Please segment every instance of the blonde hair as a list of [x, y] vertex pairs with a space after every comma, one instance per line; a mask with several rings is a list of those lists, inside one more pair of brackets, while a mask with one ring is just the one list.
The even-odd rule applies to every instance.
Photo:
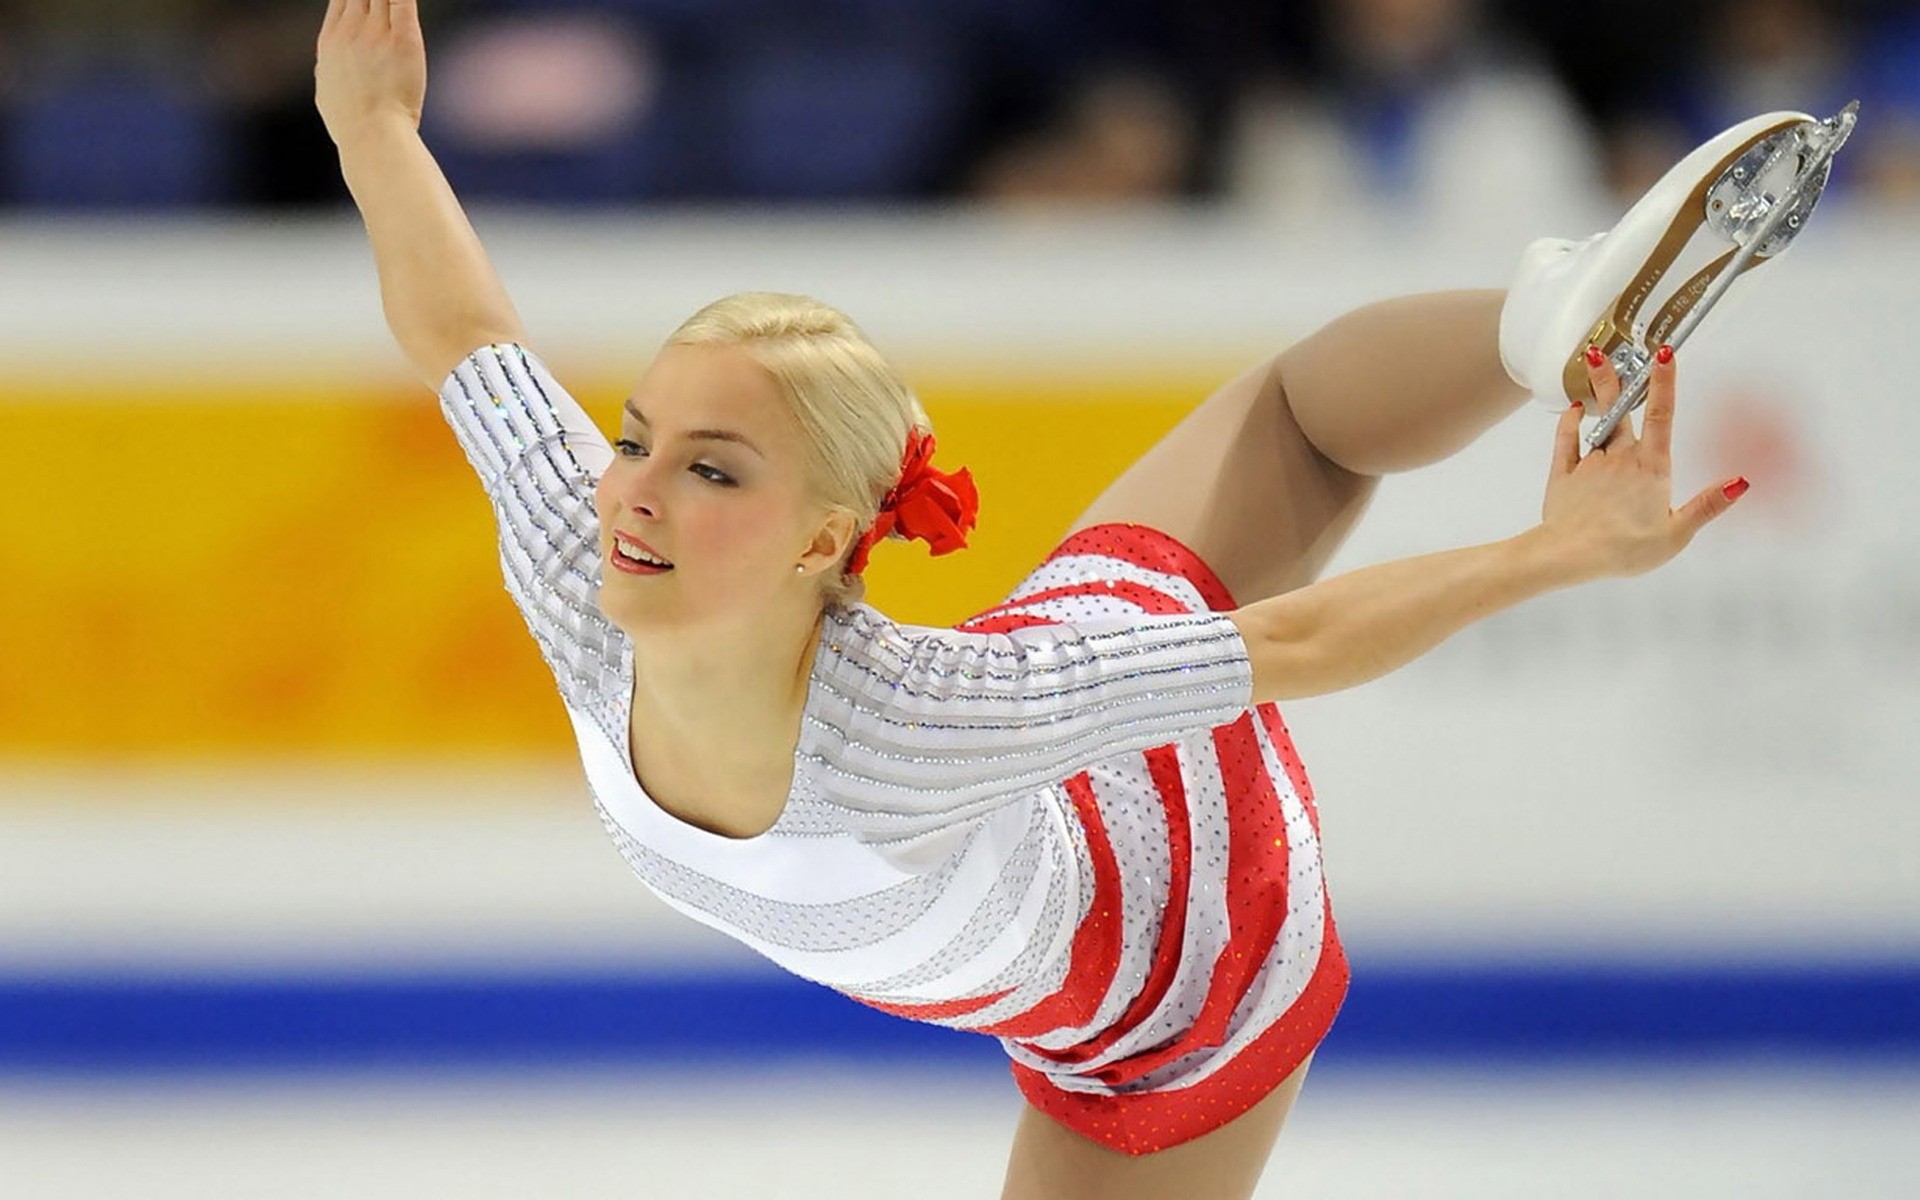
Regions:
[[[872, 526], [887, 493], [898, 481], [910, 431], [931, 432], [931, 424], [919, 401], [851, 319], [833, 307], [801, 295], [751, 291], [726, 297], [701, 308], [667, 339], [667, 345], [722, 345], [739, 347], [773, 377], [798, 420], [806, 448], [806, 469], [821, 499], [851, 511], [862, 534]], [[862, 578], [845, 572], [845, 558], [823, 577], [822, 598], [826, 605], [850, 605], [865, 595]]]

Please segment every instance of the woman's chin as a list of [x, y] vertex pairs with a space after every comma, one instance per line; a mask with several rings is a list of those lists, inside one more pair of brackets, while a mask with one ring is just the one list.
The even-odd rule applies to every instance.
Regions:
[[685, 625], [689, 614], [685, 605], [660, 602], [657, 598], [631, 594], [621, 594], [626, 589], [602, 587], [599, 593], [599, 609], [606, 618], [631, 638]]

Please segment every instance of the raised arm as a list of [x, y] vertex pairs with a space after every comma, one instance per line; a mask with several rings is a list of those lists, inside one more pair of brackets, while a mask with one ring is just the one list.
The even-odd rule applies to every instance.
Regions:
[[385, 314], [392, 332], [419, 378], [437, 390], [456, 365], [480, 345], [525, 341], [520, 319], [452, 190], [418, 133], [426, 85], [425, 53], [416, 0], [330, 0], [318, 40], [316, 64], [316, 104], [339, 151], [344, 178], [365, 221], [377, 265]]
[[440, 393], [442, 411], [485, 488], [496, 515], [504, 580], [571, 708], [594, 718], [620, 738], [612, 713], [620, 700], [625, 640], [598, 609], [599, 529], [593, 505], [593, 484], [611, 456], [610, 446], [582, 409], [525, 347], [518, 316], [447, 182], [417, 134], [427, 75], [416, 0], [331, 0], [318, 41], [315, 96], [372, 241], [389, 326], [418, 376]]
[[[1418, 657], [1469, 624], [1544, 592], [1601, 577], [1644, 573], [1676, 556], [1708, 521], [1726, 510], [1746, 488], [1742, 479], [1708, 487], [1678, 510], [1671, 509], [1670, 450], [1676, 375], [1670, 355], [1654, 368], [1641, 436], [1625, 421], [1607, 447], [1582, 459], [1579, 454], [1580, 407], [1562, 414], [1540, 525], [1505, 541], [1379, 564], [1245, 606], [1230, 615], [1248, 645], [1256, 703], [1330, 693], [1378, 677]], [[1610, 406], [1620, 387], [1611, 366], [1601, 365], [1591, 375], [1600, 410]]]

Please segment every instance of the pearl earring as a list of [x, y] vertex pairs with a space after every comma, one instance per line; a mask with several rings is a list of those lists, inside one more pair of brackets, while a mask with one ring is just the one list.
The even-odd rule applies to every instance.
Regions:
[[804, 573], [805, 569], [804, 564], [797, 564], [795, 569], [797, 573]]

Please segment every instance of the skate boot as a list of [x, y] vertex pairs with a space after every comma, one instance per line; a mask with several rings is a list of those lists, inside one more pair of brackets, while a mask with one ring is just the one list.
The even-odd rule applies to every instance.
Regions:
[[1826, 122], [1798, 112], [1774, 112], [1742, 122], [1694, 150], [1648, 191], [1611, 230], [1578, 243], [1544, 238], [1527, 247], [1501, 313], [1499, 339], [1502, 360], [1510, 376], [1553, 410], [1589, 399], [1585, 347], [1595, 344], [1608, 356], [1623, 382], [1620, 398], [1583, 439], [1588, 449], [1604, 444], [1620, 421], [1644, 400], [1653, 352], [1663, 343], [1679, 347], [1739, 276], [1777, 255], [1798, 235], [1822, 195], [1832, 160], [1855, 126], [1856, 101]]

